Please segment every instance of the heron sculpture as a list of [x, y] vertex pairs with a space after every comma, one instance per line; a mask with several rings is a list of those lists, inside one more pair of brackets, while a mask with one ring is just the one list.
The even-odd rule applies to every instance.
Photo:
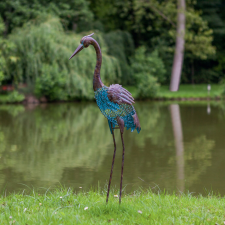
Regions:
[[102, 56], [100, 47], [96, 40], [91, 37], [94, 33], [91, 34], [83, 37], [80, 42], [81, 43], [74, 52], [70, 58], [71, 59], [73, 57], [83, 49], [88, 47], [89, 45], [93, 45], [96, 52], [97, 60], [93, 78], [93, 87], [97, 104], [99, 108], [102, 113], [108, 120], [110, 130], [113, 137], [114, 147], [114, 151], [109, 182], [107, 195], [106, 202], [107, 204], [109, 195], [112, 176], [114, 163], [116, 152], [116, 145], [114, 133], [114, 129], [120, 129], [123, 150], [122, 157], [122, 162], [121, 175], [120, 188], [119, 203], [121, 203], [122, 187], [123, 176], [124, 158], [125, 149], [123, 137], [124, 127], [128, 129], [131, 128], [131, 133], [136, 129], [139, 134], [141, 129], [138, 117], [134, 108], [133, 104], [135, 103], [131, 93], [118, 84], [113, 84], [108, 87], [103, 84], [100, 77], [100, 72], [102, 61]]

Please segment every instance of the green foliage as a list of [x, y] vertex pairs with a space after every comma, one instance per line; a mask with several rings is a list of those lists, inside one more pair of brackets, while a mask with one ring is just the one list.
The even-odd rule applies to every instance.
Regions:
[[3, 80], [4, 78], [4, 75], [2, 71], [0, 73], [0, 85]]
[[[64, 40], [72, 39], [72, 36], [80, 37], [92, 31], [96, 33], [104, 49], [104, 54], [108, 56], [107, 67], [115, 69], [111, 78], [105, 80], [108, 85], [112, 81], [120, 82], [124, 85], [134, 85], [130, 59], [134, 54], [134, 49], [144, 45], [151, 52], [157, 50], [159, 56], [162, 60], [166, 71], [163, 76], [155, 75], [161, 84], [168, 84], [170, 80], [175, 44], [177, 9], [177, 0], [153, 0], [149, 1], [117, 0], [78, 0], [48, 1], [42, 0], [38, 1], [34, 0], [0, 1], [0, 15], [3, 19], [0, 23], [0, 82], [7, 83], [29, 82], [31, 87], [37, 81], [34, 92], [40, 96], [44, 94], [50, 96], [51, 99], [65, 99], [83, 98], [90, 99], [90, 94], [74, 88], [75, 94], [71, 94], [71, 90], [66, 89], [69, 83], [68, 77], [71, 72], [66, 62], [63, 69], [63, 63], [50, 61], [46, 54], [42, 54], [42, 59], [38, 58], [41, 54], [39, 50], [45, 52], [44, 47], [47, 43], [45, 39], [49, 40], [50, 45], [61, 49], [69, 48], [69, 42], [62, 44]], [[224, 76], [225, 72], [224, 61], [224, 54], [225, 20], [222, 0], [209, 1], [199, 0], [186, 0], [186, 27], [184, 64], [181, 79], [181, 83], [194, 83], [219, 82]], [[43, 46], [28, 51], [29, 57], [22, 50], [22, 45], [33, 47], [31, 43], [42, 42]], [[53, 28], [44, 28], [44, 24], [52, 24], [47, 14], [52, 14], [58, 18], [58, 25], [53, 25]], [[84, 77], [88, 73], [84, 72], [78, 72], [79, 76], [78, 82], [81, 86], [87, 83], [91, 87], [91, 80], [84, 81]], [[42, 90], [44, 79], [40, 71], [45, 71], [52, 82]], [[80, 34], [65, 34], [64, 30], [77, 32]], [[25, 68], [30, 67], [29, 63], [38, 68], [30, 70]], [[28, 80], [27, 72], [32, 73]], [[16, 29], [25, 25], [20, 31]], [[63, 88], [68, 91], [62, 94]], [[60, 79], [59, 83], [54, 77]], [[13, 47], [16, 42], [16, 46], [13, 51]], [[40, 66], [40, 60], [44, 66]], [[28, 62], [25, 58], [30, 58]], [[107, 77], [112, 75], [107, 73]], [[104, 58], [103, 65], [106, 63]], [[54, 74], [57, 70], [58, 75]], [[32, 31], [30, 35], [29, 28]], [[17, 49], [20, 44], [20, 50]]]
[[165, 71], [163, 62], [162, 61], [159, 57], [157, 51], [152, 52], [151, 54], [147, 54], [146, 52], [146, 48], [143, 46], [136, 49], [134, 57], [131, 60], [131, 65], [133, 76], [134, 81], [136, 84], [138, 88], [137, 92], [137, 96], [140, 98], [150, 98], [154, 97], [157, 93], [159, 86], [158, 82], [157, 84], [157, 79], [161, 81], [162, 82], [164, 78]]
[[2, 50], [4, 42], [2, 35], [2, 34], [4, 30], [4, 24], [1, 17], [0, 18], [0, 86], [1, 84], [1, 83], [4, 79], [4, 74], [3, 72], [5, 68], [5, 60], [2, 53]]
[[65, 0], [61, 1], [53, 0], [49, 1], [43, 0], [16, 0], [16, 4], [14, 0], [9, 0], [5, 1], [0, 1], [0, 12], [5, 22], [6, 26], [5, 33], [10, 33], [14, 28], [19, 27], [26, 23], [28, 21], [37, 17], [41, 17], [43, 13], [50, 13], [60, 17], [64, 27], [69, 28], [75, 30], [77, 27], [77, 23], [82, 22], [86, 22], [93, 19], [93, 15], [90, 9], [89, 10], [89, 5], [88, 1], [84, 0]]
[[[45, 16], [40, 20], [36, 20], [27, 24], [22, 28], [16, 30], [9, 36], [9, 40], [15, 44], [15, 49], [7, 55], [14, 54], [18, 60], [16, 61], [7, 60], [7, 70], [11, 79], [15, 82], [24, 82], [35, 87], [35, 93], [39, 95], [39, 96], [44, 95], [52, 100], [57, 99], [65, 100], [78, 98], [93, 99], [92, 83], [94, 68], [95, 70], [96, 58], [94, 48], [90, 47], [84, 50], [71, 60], [69, 62], [69, 58], [72, 54], [79, 44], [82, 37], [90, 33], [74, 34], [67, 34], [64, 32], [61, 24], [59, 18], [50, 16]], [[107, 84], [115, 82], [120, 76], [120, 69], [118, 61], [115, 57], [107, 55], [107, 47], [101, 34], [99, 34], [94, 36], [101, 46], [103, 58], [103, 63], [101, 71], [102, 80]]]
[[138, 73], [137, 76], [138, 80], [139, 80], [137, 88], [138, 88], [137, 93], [138, 98], [142, 99], [146, 99], [155, 97], [156, 96], [159, 89], [159, 85], [156, 78], [150, 75], [148, 75], [145, 73]]
[[4, 95], [0, 95], [0, 103], [17, 103], [22, 102], [25, 98], [23, 94], [21, 94], [17, 91], [13, 91], [9, 93]]
[[165, 77], [164, 76], [166, 71], [165, 70], [163, 62], [159, 56], [157, 50], [153, 51], [152, 53], [148, 54], [146, 48], [143, 46], [142, 46], [135, 50], [135, 55], [132, 61], [132, 65], [133, 73], [137, 74], [138, 73], [147, 73], [157, 78], [160, 83], [164, 81], [165, 79]]
[[39, 97], [44, 96], [42, 95], [49, 97], [49, 100], [68, 100], [68, 96], [67, 93], [64, 89], [66, 85], [66, 71], [61, 72], [57, 64], [50, 65], [48, 64], [43, 64], [41, 70], [40, 76], [37, 77], [35, 84], [35, 94]]
[[[186, 10], [185, 14], [186, 18], [185, 45], [184, 63], [183, 72], [181, 78], [181, 82], [185, 83], [190, 82], [194, 83], [195, 82], [209, 82], [214, 79], [214, 75], [210, 76], [210, 74], [203, 76], [207, 79], [202, 79], [201, 70], [196, 71], [194, 61], [203, 62], [208, 59], [214, 57], [216, 53], [216, 48], [212, 45], [213, 37], [213, 31], [209, 27], [207, 21], [203, 20], [200, 12], [194, 9], [195, 3], [194, 1], [188, 0], [186, 3]], [[169, 73], [167, 76], [167, 82], [169, 83], [172, 63], [175, 47], [176, 31], [177, 6], [176, 2], [171, 0], [166, 2], [164, 0], [160, 5], [159, 3], [154, 6], [163, 14], [158, 13], [158, 17], [162, 17], [162, 14], [166, 16], [167, 22], [171, 24], [167, 32], [162, 32], [159, 36], [152, 39], [152, 44], [159, 48], [159, 52], [162, 57], [164, 61], [169, 60], [169, 62], [165, 62], [166, 68]], [[162, 22], [161, 26], [164, 24]]]
[[[185, 13], [186, 17], [185, 47], [186, 52], [191, 52], [191, 56], [202, 59], [206, 59], [210, 56], [215, 54], [215, 49], [212, 45], [213, 36], [212, 35], [212, 30], [208, 26], [207, 22], [203, 20], [201, 16], [200, 17], [200, 12], [196, 11], [193, 7], [195, 3], [191, 0], [186, 0], [187, 9]], [[139, 2], [136, 6], [139, 11], [137, 14], [139, 26], [143, 26], [143, 23], [139, 23], [144, 20], [142, 19], [147, 17], [158, 19], [158, 26], [163, 26], [166, 19], [167, 24], [170, 24], [169, 32], [165, 32], [170, 35], [172, 45], [168, 46], [168, 51], [174, 52], [174, 45], [176, 37], [176, 29], [177, 7], [177, 2], [173, 0], [165, 1], [160, 2], [156, 0], [151, 1], [143, 3]], [[144, 27], [140, 28], [143, 32], [147, 32], [153, 29], [151, 24], [144, 29]], [[146, 15], [146, 9], [150, 9], [149, 15]], [[165, 38], [164, 34], [159, 36], [161, 36]], [[153, 28], [157, 30], [157, 27]]]
[[[98, 19], [102, 21], [109, 30], [118, 29], [122, 29], [131, 32], [136, 46], [145, 45], [152, 51], [157, 49], [164, 63], [166, 69], [165, 80], [161, 83], [165, 84], [170, 82], [172, 64], [175, 46], [176, 25], [177, 13], [177, 1], [173, 0], [163, 1], [154, 0], [148, 1], [132, 1], [128, 0], [122, 1], [100, 1], [92, 1], [93, 10]], [[202, 17], [200, 11], [195, 8], [196, 3], [191, 0], [186, 0], [187, 9], [186, 14], [185, 58], [184, 63], [184, 67], [182, 77], [182, 82], [191, 82], [196, 80], [198, 82], [206, 82], [206, 79], [202, 79], [202, 74], [201, 69], [205, 67], [204, 61], [214, 57], [216, 53], [215, 48], [212, 44], [213, 38], [213, 33], [206, 21]], [[208, 81], [215, 80], [216, 73], [209, 73], [207, 76]]]
[[213, 32], [208, 26], [207, 22], [202, 19], [199, 14], [200, 13], [196, 13], [193, 9], [187, 13], [186, 18], [189, 23], [187, 23], [187, 31], [188, 31], [185, 36], [185, 49], [189, 55], [190, 58], [198, 58], [204, 60], [215, 55], [216, 51], [215, 47], [213, 45], [212, 47], [213, 35], [212, 37]]
[[103, 36], [106, 43], [108, 47], [108, 54], [113, 56], [118, 59], [120, 65], [121, 71], [122, 77], [121, 75], [121, 80], [122, 84], [130, 84], [132, 83], [131, 70], [129, 63], [129, 56], [133, 55], [135, 50], [133, 40], [131, 36], [128, 32], [124, 32], [119, 30], [115, 31], [114, 31], [107, 33]]
[[196, 5], [194, 6], [203, 13], [201, 15], [203, 19], [207, 21], [209, 26], [213, 31], [213, 44], [216, 48], [216, 53], [215, 57], [211, 58], [210, 57], [204, 65], [200, 64], [197, 61], [196, 69], [199, 70], [202, 68], [206, 69], [205, 70], [214, 72], [216, 74], [210, 79], [214, 82], [218, 82], [222, 79], [224, 78], [225, 70], [224, 64], [225, 60], [225, 53], [224, 55], [225, 44], [224, 40], [225, 34], [225, 25], [224, 8], [224, 4], [222, 0], [209, 1], [199, 0], [198, 0]]
[[1, 17], [0, 15], [0, 87], [2, 83], [2, 82], [8, 78], [7, 76], [8, 72], [7, 67], [7, 58], [9, 62], [10, 61], [17, 61], [17, 58], [13, 55], [12, 51], [11, 53], [9, 53], [12, 49], [13, 51], [14, 46], [13, 42], [12, 42], [7, 39], [3, 37], [3, 31], [5, 30], [5, 26]]
[[90, 6], [94, 13], [96, 18], [103, 23], [106, 30], [109, 31], [120, 29], [122, 30], [126, 30], [131, 31], [126, 28], [132, 26], [133, 20], [133, 15], [129, 14], [131, 6], [133, 5], [131, 0], [123, 0], [125, 1], [117, 0], [106, 0], [108, 1], [102, 0], [91, 0], [91, 2]]

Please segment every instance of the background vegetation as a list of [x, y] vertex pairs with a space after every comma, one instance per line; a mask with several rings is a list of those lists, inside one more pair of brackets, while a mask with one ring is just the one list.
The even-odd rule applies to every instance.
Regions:
[[[159, 84], [169, 85], [175, 44], [177, 1], [173, 0], [154, 0], [150, 1], [122, 0], [66, 0], [60, 1], [54, 0], [49, 1], [38, 0], [20, 0], [16, 2], [12, 0], [0, 1], [0, 85], [6, 86], [13, 85], [15, 90], [14, 96], [19, 95], [17, 91], [26, 94], [32, 94], [38, 97], [44, 96], [49, 100], [93, 99], [92, 86], [92, 76], [95, 65], [95, 54], [93, 48], [88, 48], [77, 57], [70, 61], [68, 59], [79, 43], [81, 37], [95, 31], [95, 37], [100, 44], [103, 54], [103, 65], [101, 73], [103, 81], [106, 85], [119, 82], [125, 86], [136, 86], [138, 98], [150, 98], [156, 96]], [[187, 9], [186, 14], [186, 27], [184, 64], [181, 83], [186, 84], [219, 83], [224, 80], [225, 62], [225, 46], [224, 42], [225, 34], [225, 17], [223, 13], [225, 5], [221, 0], [210, 1], [196, 0], [186, 0]]]

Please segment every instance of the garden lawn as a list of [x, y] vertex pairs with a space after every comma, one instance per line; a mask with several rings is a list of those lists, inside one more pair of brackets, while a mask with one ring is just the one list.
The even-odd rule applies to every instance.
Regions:
[[124, 224], [199, 224], [224, 224], [225, 218], [225, 198], [209, 195], [206, 197], [199, 196], [195, 197], [190, 194], [185, 194], [181, 195], [155, 194], [151, 192], [135, 192], [131, 194], [123, 196], [121, 205], [119, 205], [119, 198], [111, 194], [108, 205], [105, 203], [106, 197], [106, 192], [97, 192], [91, 191], [87, 193], [80, 192], [75, 194], [72, 190], [60, 189], [52, 191], [48, 190], [43, 194], [34, 191], [29, 194], [25, 192], [22, 194], [12, 194], [0, 197], [0, 224], [36, 224], [40, 225], [45, 224]]
[[[210, 98], [211, 99], [220, 98], [223, 91], [223, 87], [220, 85], [216, 84], [212, 84], [210, 93], [208, 93], [207, 86], [207, 84], [198, 84], [194, 85], [188, 84], [186, 85], [180, 85], [179, 90], [176, 92], [172, 92], [169, 90], [169, 86], [165, 86], [165, 85], [160, 86], [159, 90], [155, 98], [155, 99], [166, 100], [180, 99], [180, 100], [184, 99], [193, 100], [197, 100]], [[137, 98], [137, 88], [133, 86], [126, 86], [128, 87], [124, 87], [130, 92], [131, 92], [134, 98]]]
[[169, 99], [178, 98], [213, 98], [220, 97], [222, 93], [223, 89], [221, 85], [213, 84], [211, 85], [211, 89], [209, 93], [208, 92], [207, 88], [207, 84], [190, 85], [191, 84], [187, 85], [180, 85], [179, 90], [176, 92], [172, 92], [169, 90], [169, 86], [161, 86], [157, 95], [157, 98]]

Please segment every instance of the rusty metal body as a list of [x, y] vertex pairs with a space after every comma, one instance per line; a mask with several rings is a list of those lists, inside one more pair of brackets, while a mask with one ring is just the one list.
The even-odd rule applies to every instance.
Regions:
[[116, 151], [116, 144], [114, 134], [114, 129], [120, 129], [123, 150], [122, 159], [121, 177], [120, 188], [120, 192], [119, 203], [121, 203], [123, 174], [125, 148], [123, 138], [124, 126], [128, 129], [131, 128], [131, 133], [136, 129], [139, 134], [141, 129], [138, 117], [133, 105], [134, 104], [134, 100], [130, 92], [129, 92], [120, 85], [118, 84], [114, 84], [109, 87], [105, 86], [102, 82], [100, 76], [100, 72], [102, 60], [102, 56], [100, 47], [96, 40], [91, 37], [93, 34], [82, 37], [80, 43], [81, 43], [72, 55], [70, 59], [82, 50], [90, 45], [93, 45], [96, 51], [97, 60], [93, 78], [93, 87], [95, 94], [95, 98], [98, 106], [103, 115], [108, 119], [109, 127], [113, 137], [114, 147], [114, 151], [109, 182], [106, 202], [108, 202], [110, 188], [112, 176], [115, 157]]

